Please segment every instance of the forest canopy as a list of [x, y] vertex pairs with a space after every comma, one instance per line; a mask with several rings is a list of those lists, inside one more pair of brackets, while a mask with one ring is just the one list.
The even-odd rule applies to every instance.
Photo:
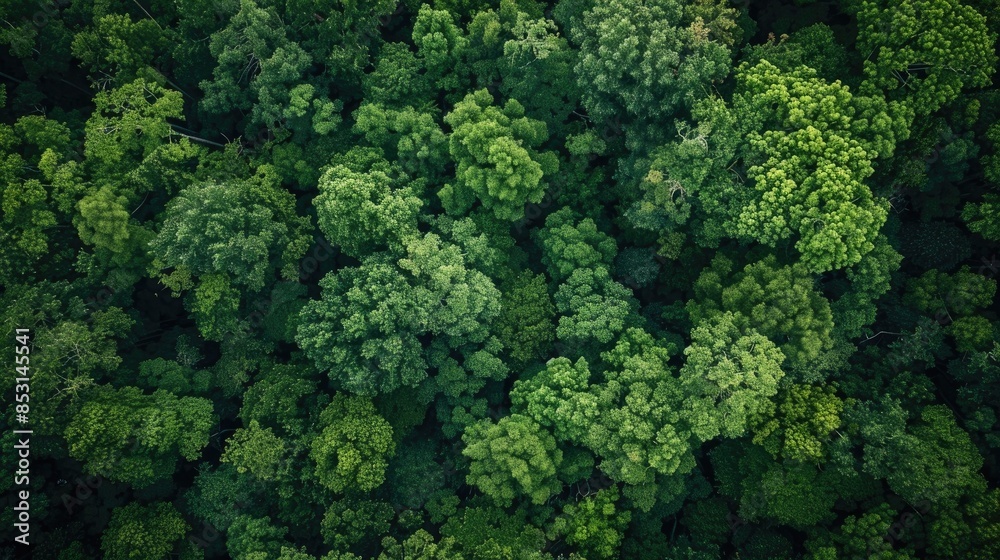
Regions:
[[995, 88], [1000, 6], [993, 0], [76, 0], [0, 2], [0, 352], [6, 373], [0, 380], [4, 544], [18, 557], [47, 559], [428, 560], [1000, 559], [1000, 325], [996, 297], [1000, 258], [1000, 90]]

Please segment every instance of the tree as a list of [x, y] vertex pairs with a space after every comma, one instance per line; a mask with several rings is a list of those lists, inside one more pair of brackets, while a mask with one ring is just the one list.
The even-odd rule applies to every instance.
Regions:
[[730, 311], [701, 322], [691, 333], [691, 345], [684, 350], [686, 361], [679, 374], [690, 404], [696, 411], [714, 418], [711, 426], [700, 426], [695, 430], [699, 439], [706, 442], [719, 434], [731, 438], [742, 437], [751, 425], [758, 423], [773, 414], [774, 406], [772, 399], [778, 392], [778, 384], [784, 376], [781, 366], [785, 356], [775, 344], [752, 328], [743, 333], [736, 325], [737, 319]]
[[732, 105], [745, 116], [749, 167], [747, 174], [759, 196], [742, 210], [737, 221], [738, 235], [772, 246], [795, 235], [802, 262], [813, 272], [820, 273], [853, 265], [874, 248], [873, 242], [887, 215], [886, 202], [874, 198], [862, 181], [873, 173], [872, 161], [877, 157], [891, 155], [895, 143], [892, 120], [886, 113], [885, 103], [874, 97], [855, 97], [839, 82], [828, 84], [807, 67], [784, 73], [765, 60], [754, 66], [741, 66], [738, 77], [738, 92]]
[[328, 64], [333, 75], [354, 86], [359, 80], [366, 63], [383, 42], [380, 34], [381, 28], [386, 28], [400, 10], [395, 0], [381, 0], [356, 4], [345, 4], [324, 1], [317, 3], [313, 0], [291, 0], [284, 4], [283, 19], [286, 23], [286, 29], [303, 48]]
[[993, 325], [986, 317], [981, 316], [960, 317], [948, 326], [947, 332], [955, 339], [956, 349], [960, 352], [965, 352], [988, 349], [994, 341], [996, 331]]
[[534, 375], [516, 380], [510, 393], [511, 403], [515, 410], [528, 416], [545, 428], [551, 429], [557, 440], [584, 443], [591, 426], [597, 422], [599, 413], [597, 397], [590, 390], [591, 373], [586, 360], [580, 357], [574, 364], [567, 358], [561, 357], [550, 360], [544, 369]]
[[765, 420], [760, 428], [755, 430], [754, 443], [760, 443], [776, 457], [780, 456], [785, 459], [818, 462], [825, 458], [825, 445], [832, 432], [840, 427], [843, 401], [837, 397], [833, 387], [817, 387], [809, 385], [794, 384], [787, 388], [773, 418]]
[[172, 503], [166, 502], [157, 502], [147, 507], [134, 502], [115, 509], [112, 513], [110, 522], [101, 539], [101, 549], [106, 559], [119, 560], [145, 558], [160, 560], [175, 557], [187, 560], [201, 558], [202, 554], [192, 543], [183, 538], [191, 529]]
[[408, 508], [417, 509], [422, 507], [438, 492], [445, 486], [445, 467], [439, 462], [443, 458], [437, 441], [408, 438], [399, 448], [397, 453], [390, 465], [387, 475], [387, 486], [391, 490], [392, 502]]
[[441, 527], [441, 533], [445, 539], [452, 538], [458, 545], [458, 550], [464, 558], [475, 560], [499, 560], [503, 558], [525, 558], [533, 560], [541, 560], [546, 557], [540, 552], [546, 543], [546, 535], [528, 519], [527, 511], [523, 508], [517, 508], [512, 515], [502, 508], [477, 506], [463, 508], [454, 512]]
[[178, 458], [193, 461], [200, 457], [202, 449], [208, 444], [210, 428], [215, 424], [211, 401], [195, 397], [178, 397], [161, 389], [147, 396], [134, 386], [116, 390], [105, 384], [91, 391], [79, 411], [72, 418], [65, 431], [70, 456], [84, 463], [87, 472], [114, 480], [126, 482], [140, 488], [170, 477], [174, 472]]
[[986, 239], [993, 241], [1000, 241], [1000, 221], [997, 221], [997, 217], [1000, 213], [1000, 196], [993, 194], [985, 194], [981, 203], [969, 203], [963, 206], [961, 215], [970, 231], [980, 234]]
[[288, 531], [287, 527], [275, 526], [270, 516], [257, 517], [245, 514], [237, 517], [228, 529], [226, 543], [227, 552], [236, 560], [256, 560], [260, 558], [276, 557], [287, 541], [283, 538]]
[[741, 329], [752, 328], [777, 343], [792, 367], [797, 368], [819, 357], [822, 352], [832, 347], [830, 336], [833, 326], [829, 302], [813, 288], [813, 282], [803, 264], [779, 266], [774, 255], [750, 264], [739, 272], [734, 272], [734, 262], [721, 255], [712, 260], [712, 265], [703, 270], [694, 286], [696, 297], [688, 302], [687, 308], [692, 320], [696, 324], [705, 318], [729, 311], [733, 313], [734, 324]]
[[713, 21], [705, 21], [698, 11], [715, 3], [703, 2], [685, 11], [684, 5], [674, 0], [658, 0], [654, 2], [636, 2], [628, 0], [592, 4], [582, 15], [580, 23], [571, 28], [570, 37], [580, 45], [580, 57], [575, 69], [584, 105], [595, 120], [606, 120], [620, 113], [636, 118], [661, 119], [697, 98], [706, 95], [711, 84], [726, 78], [731, 68], [729, 45], [733, 45], [730, 31], [737, 11], [730, 9], [717, 10]]
[[995, 428], [998, 417], [996, 406], [996, 392], [1000, 387], [1000, 365], [997, 360], [1000, 355], [1000, 343], [994, 341], [992, 346], [985, 350], [968, 352], [959, 359], [951, 360], [948, 365], [948, 373], [957, 385], [957, 411], [963, 419], [963, 427], [968, 430], [984, 454], [987, 455], [986, 448], [1000, 448], [1000, 435]]
[[336, 550], [345, 551], [355, 545], [364, 541], [372, 541], [388, 533], [394, 514], [391, 505], [385, 502], [362, 499], [347, 499], [335, 501], [327, 510], [322, 520], [321, 531], [325, 542]]
[[366, 103], [361, 105], [354, 114], [355, 122], [353, 130], [363, 135], [368, 142], [384, 150], [389, 160], [397, 163], [403, 171], [415, 177], [436, 178], [442, 174], [448, 161], [448, 140], [432, 113], [418, 111], [410, 106], [400, 110], [388, 108], [378, 103]]
[[[383, 46], [374, 62], [374, 71], [364, 76], [362, 83], [364, 100], [389, 108], [403, 109], [408, 106], [415, 105], [428, 101], [433, 97], [431, 82], [424, 74], [421, 64], [416, 55], [407, 43], [393, 42]], [[359, 111], [358, 118], [364, 113]]]
[[616, 504], [619, 497], [618, 488], [613, 486], [586, 498], [577, 504], [570, 503], [563, 508], [563, 512], [554, 522], [549, 532], [550, 538], [558, 536], [564, 537], [567, 543], [574, 546], [587, 558], [615, 558], [622, 539], [622, 533], [631, 519], [630, 511], [617, 511]]
[[543, 504], [563, 487], [556, 475], [562, 461], [562, 451], [558, 449], [554, 438], [528, 417], [516, 414], [503, 418], [495, 424], [485, 421], [469, 426], [462, 436], [466, 446], [462, 453], [471, 460], [467, 481], [480, 489], [500, 506], [509, 507], [515, 498], [524, 495], [535, 504]]
[[189, 298], [188, 304], [204, 336], [211, 340], [220, 340], [228, 334], [241, 332], [247, 326], [237, 313], [247, 293], [260, 292], [274, 284], [276, 271], [289, 280], [298, 279], [296, 263], [308, 246], [310, 219], [296, 215], [293, 196], [269, 184], [255, 181], [234, 181], [227, 184], [200, 183], [189, 186], [168, 204], [161, 230], [150, 243], [152, 255], [151, 272], [160, 276], [161, 282], [172, 288], [176, 296], [192, 287], [196, 288]]
[[849, 515], [835, 532], [826, 533], [818, 539], [807, 541], [806, 548], [811, 551], [810, 560], [818, 560], [830, 557], [837, 558], [852, 557], [861, 555], [889, 560], [901, 560], [915, 557], [907, 550], [897, 551], [893, 549], [894, 527], [898, 513], [886, 503], [883, 503], [859, 516]]
[[534, 359], [541, 357], [555, 338], [555, 326], [554, 321], [555, 309], [543, 275], [535, 275], [527, 270], [499, 285], [501, 296], [501, 309], [494, 331], [508, 352], [514, 365], [525, 364]]
[[576, 269], [557, 290], [554, 298], [557, 310], [560, 315], [556, 333], [559, 340], [578, 348], [583, 348], [591, 341], [606, 344], [633, 322], [633, 316], [638, 306], [629, 289], [611, 279], [609, 269], [605, 267]]
[[[308, 247], [309, 239], [306, 233], [311, 220], [296, 215], [294, 200], [291, 194], [268, 184], [255, 181], [235, 181], [225, 184], [210, 182], [191, 185], [171, 201], [166, 210], [163, 225], [150, 247], [154, 255], [154, 272], [159, 273], [167, 285], [176, 284], [171, 279], [183, 273], [199, 276], [215, 273], [226, 275], [231, 283], [256, 292], [273, 282], [273, 273], [279, 270], [286, 279], [296, 278], [295, 264]], [[174, 269], [172, 273], [164, 273], [168, 269]]]
[[850, 282], [850, 287], [831, 303], [831, 311], [833, 315], [835, 334], [841, 333], [848, 338], [859, 336], [865, 327], [875, 321], [878, 308], [876, 304], [879, 298], [891, 289], [891, 274], [898, 269], [903, 258], [892, 246], [884, 235], [879, 235], [875, 242], [875, 248], [870, 252], [857, 264], [846, 270], [845, 275]]
[[[485, 55], [482, 64], [493, 63], [497, 65], [501, 77], [501, 90], [507, 97], [523, 100], [527, 115], [546, 122], [550, 131], [557, 132], [579, 103], [579, 92], [573, 73], [576, 52], [561, 34], [558, 25], [551, 20], [527, 14], [519, 6], [516, 18], [510, 30], [510, 38], [503, 44], [502, 57]], [[507, 24], [509, 20], [505, 17], [501, 24]]]
[[379, 555], [378, 560], [459, 560], [463, 558], [455, 549], [455, 539], [450, 537], [443, 538], [436, 542], [433, 536], [422, 529], [418, 529], [416, 533], [407, 538], [402, 543], [389, 536], [382, 540], [383, 552]]
[[633, 485], [652, 484], [656, 475], [685, 474], [695, 467], [691, 444], [692, 425], [704, 422], [699, 418], [689, 419], [683, 407], [684, 393], [668, 361], [677, 348], [655, 338], [641, 329], [631, 328], [624, 332], [613, 349], [601, 355], [608, 368], [604, 375], [606, 381], [594, 388], [599, 416], [584, 436], [584, 443], [602, 458], [599, 467], [613, 479]]
[[38, 180], [29, 180], [20, 185], [12, 180], [3, 191], [2, 209], [3, 213], [2, 221], [3, 227], [0, 237], [5, 248], [0, 253], [0, 261], [5, 271], [1, 277], [5, 285], [12, 282], [7, 277], [16, 273], [16, 262], [37, 262], [50, 252], [50, 239], [45, 230], [57, 224], [56, 215], [48, 208], [46, 191]]
[[864, 62], [865, 77], [874, 86], [890, 93], [893, 98], [902, 100], [916, 116], [931, 114], [959, 96], [963, 89], [988, 85], [997, 60], [992, 47], [997, 38], [987, 29], [986, 18], [972, 7], [953, 0], [910, 0], [902, 3], [869, 0], [855, 3], [859, 30], [857, 50], [866, 56]]
[[837, 518], [832, 509], [845, 485], [856, 484], [855, 480], [832, 469], [821, 470], [816, 466], [807, 462], [789, 461], [777, 462], [763, 447], [736, 440], [730, 440], [711, 451], [710, 456], [720, 484], [720, 493], [730, 496], [739, 503], [739, 518], [753, 522], [767, 518], [795, 528], [805, 528]]
[[168, 120], [182, 118], [183, 101], [180, 93], [165, 88], [159, 84], [140, 77], [133, 81], [111, 90], [100, 91], [94, 96], [95, 111], [87, 121], [84, 154], [97, 168], [97, 175], [109, 179], [127, 173], [133, 166], [142, 161], [175, 134]]
[[[242, 111], [249, 114], [249, 127], [254, 133], [263, 129], [278, 130], [286, 120], [302, 119], [306, 110], [312, 110], [316, 114], [329, 116], [332, 111], [331, 102], [311, 85], [302, 83], [314, 59], [311, 54], [289, 36], [280, 13], [271, 6], [260, 6], [256, 0], [240, 0], [238, 11], [230, 18], [226, 27], [212, 34], [209, 48], [212, 56], [217, 62], [212, 72], [213, 78], [199, 83], [205, 94], [200, 103], [201, 109], [211, 115], [224, 115], [233, 111]], [[304, 119], [312, 124], [313, 119]]]
[[227, 531], [236, 519], [246, 514], [246, 508], [268, 508], [273, 503], [264, 493], [265, 487], [259, 480], [240, 475], [231, 464], [224, 464], [217, 468], [204, 468], [199, 471], [191, 487], [185, 492], [183, 502], [184, 510], [219, 531]]
[[958, 509], [942, 512], [941, 516], [928, 524], [928, 551], [941, 557], [958, 556], [984, 560], [1000, 551], [996, 542], [990, 538], [1000, 523], [1000, 497], [998, 490], [994, 489], [980, 495], [970, 496]]
[[[98, 381], [112, 376], [125, 362], [118, 352], [119, 341], [128, 335], [136, 322], [112, 301], [89, 302], [81, 296], [81, 286], [66, 281], [54, 282], [43, 280], [32, 285], [14, 284], [7, 286], [1, 299], [3, 327], [12, 333], [24, 328], [31, 329], [28, 371], [31, 377], [29, 390], [33, 392], [29, 404], [34, 433], [57, 437], [64, 433], [70, 415], [76, 412]], [[8, 344], [3, 349], [10, 361], [16, 364], [15, 344]], [[11, 391], [15, 390], [16, 377], [10, 377], [7, 386]], [[17, 372], [19, 377], [25, 374], [23, 362]]]
[[924, 272], [921, 276], [912, 278], [908, 282], [903, 302], [928, 315], [942, 315], [954, 319], [975, 314], [978, 310], [990, 306], [996, 293], [997, 284], [995, 280], [973, 272], [966, 266], [952, 275], [935, 269]]
[[543, 249], [542, 261], [554, 282], [564, 282], [574, 270], [582, 268], [596, 268], [601, 267], [610, 268], [618, 251], [614, 239], [599, 230], [591, 218], [577, 219], [570, 207], [564, 207], [546, 217], [545, 227], [538, 232], [537, 236]]
[[912, 426], [903, 437], [893, 440], [890, 445], [891, 463], [887, 464], [886, 480], [890, 488], [909, 503], [914, 504], [928, 500], [934, 508], [947, 509], [956, 503], [963, 494], [977, 495], [983, 492], [985, 481], [979, 473], [983, 460], [967, 434], [956, 424], [953, 413], [945, 405], [932, 405], [924, 408], [920, 415], [920, 422]]
[[770, 34], [766, 43], [749, 46], [745, 49], [744, 59], [752, 65], [762, 60], [766, 60], [784, 71], [791, 71], [804, 65], [816, 70], [818, 76], [830, 80], [847, 78], [850, 62], [847, 50], [838, 40], [833, 29], [825, 23], [816, 23], [777, 38]]
[[243, 392], [242, 405], [238, 415], [246, 426], [257, 423], [263, 428], [276, 429], [294, 438], [302, 437], [314, 423], [322, 407], [329, 401], [329, 396], [319, 394], [316, 370], [305, 364], [277, 364], [265, 363], [254, 379], [254, 383]]
[[257, 421], [251, 420], [247, 427], [237, 429], [232, 436], [228, 439], [225, 451], [219, 461], [225, 463], [230, 463], [235, 466], [238, 473], [250, 472], [254, 476], [262, 480], [270, 480], [275, 478], [282, 469], [282, 463], [286, 454], [285, 442], [273, 433], [270, 428], [262, 428]]
[[426, 72], [426, 77], [440, 89], [455, 89], [459, 84], [454, 68], [460, 61], [468, 41], [456, 24], [452, 13], [448, 11], [432, 9], [428, 4], [422, 4], [414, 21], [412, 38], [417, 50], [417, 56]]
[[348, 268], [326, 275], [320, 282], [322, 299], [309, 302], [302, 310], [296, 340], [320, 371], [328, 372], [346, 388], [358, 394], [372, 394], [391, 391], [401, 386], [414, 386], [427, 376], [427, 368], [419, 338], [423, 331], [412, 295], [412, 287], [399, 269], [391, 264], [372, 260], [360, 267]]
[[160, 358], [145, 361], [139, 364], [139, 371], [138, 380], [141, 387], [154, 390], [158, 388], [165, 389], [177, 395], [204, 394], [208, 392], [212, 380], [209, 372], [205, 370], [195, 370], [179, 355], [177, 360], [168, 360]]
[[77, 223], [79, 234], [82, 241], [99, 249], [105, 249], [115, 252], [121, 252], [125, 247], [125, 242], [129, 236], [128, 226], [130, 215], [124, 207], [127, 198], [121, 196], [117, 196], [111, 188], [106, 186], [82, 199], [78, 204], [79, 212]]
[[321, 484], [332, 492], [339, 493], [373, 490], [383, 483], [389, 458], [395, 453], [395, 443], [392, 438], [392, 429], [388, 422], [378, 414], [369, 398], [337, 394], [319, 417], [323, 429], [311, 444], [310, 456], [315, 464], [315, 476]]
[[537, 148], [548, 139], [546, 123], [524, 117], [524, 107], [514, 99], [509, 100], [501, 107], [494, 106], [494, 100], [488, 90], [483, 89], [467, 95], [443, 120], [454, 130], [449, 138], [449, 151], [457, 166], [455, 182], [445, 185], [438, 193], [446, 210], [451, 214], [467, 213], [477, 199], [501, 220], [519, 220], [524, 214], [524, 205], [529, 202], [541, 202], [545, 189], [544, 176], [554, 174], [558, 169], [558, 158], [552, 152], [539, 152]]
[[189, 308], [201, 333], [207, 340], [220, 341], [231, 333], [238, 333], [243, 330], [244, 326], [238, 315], [240, 303], [240, 292], [230, 282], [226, 274], [209, 273], [201, 276], [200, 282], [194, 292], [194, 297], [190, 301]]
[[304, 307], [296, 340], [321, 371], [327, 371], [352, 392], [370, 395], [380, 392], [389, 392], [401, 386], [415, 386], [427, 376], [427, 366], [421, 337], [428, 334], [440, 338], [451, 349], [467, 343], [480, 344], [486, 340], [488, 332], [487, 324], [498, 315], [500, 294], [487, 276], [467, 268], [460, 247], [445, 243], [435, 233], [409, 240], [406, 256], [396, 262], [377, 256], [356, 267], [329, 274], [320, 281], [323, 292], [321, 300], [311, 302]]
[[314, 199], [320, 228], [331, 242], [351, 256], [361, 256], [386, 247], [399, 251], [411, 237], [417, 236], [417, 216], [423, 203], [415, 194], [414, 189], [393, 179], [391, 167], [383, 162], [377, 162], [369, 171], [357, 172], [342, 165], [334, 166], [325, 172], [319, 182], [320, 195]]
[[73, 55], [87, 66], [93, 76], [114, 76], [114, 83], [120, 84], [133, 80], [158, 62], [164, 55], [168, 48], [170, 38], [154, 19], [145, 18], [134, 21], [127, 15], [109, 14], [96, 18], [93, 26], [76, 34], [72, 44]]

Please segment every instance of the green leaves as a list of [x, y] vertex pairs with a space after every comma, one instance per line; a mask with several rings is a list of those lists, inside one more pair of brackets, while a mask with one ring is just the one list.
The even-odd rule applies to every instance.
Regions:
[[603, 267], [595, 269], [583, 268], [576, 269], [565, 282], [559, 286], [554, 298], [560, 316], [556, 332], [558, 339], [577, 348], [582, 348], [591, 340], [605, 345], [629, 325], [633, 314], [637, 309], [637, 303], [629, 289], [611, 279], [608, 269]]
[[570, 544], [575, 545], [588, 558], [612, 558], [616, 556], [622, 539], [622, 533], [631, 519], [631, 512], [617, 510], [616, 505], [619, 495], [616, 487], [611, 487], [586, 498], [577, 504], [566, 504], [561, 515], [557, 517], [550, 532], [551, 536], [561, 536]]
[[105, 186], [83, 198], [78, 204], [79, 214], [77, 225], [81, 240], [98, 249], [105, 249], [115, 252], [121, 252], [125, 248], [125, 243], [129, 236], [128, 226], [130, 215], [124, 207], [126, 199], [122, 196], [117, 196], [111, 188]]
[[725, 9], [718, 13], [719, 24], [684, 14], [684, 4], [675, 0], [657, 0], [653, 2], [638, 2], [631, 0], [614, 0], [609, 2], [596, 3], [583, 14], [581, 25], [572, 27], [571, 38], [580, 45], [580, 57], [575, 70], [584, 104], [591, 116], [598, 120], [604, 120], [623, 113], [639, 119], [660, 119], [668, 116], [680, 106], [707, 95], [710, 84], [726, 77], [731, 68], [729, 45], [733, 39], [718, 31], [733, 27], [735, 10]]
[[685, 350], [686, 362], [680, 373], [694, 417], [707, 413], [714, 421], [706, 425], [696, 424], [695, 433], [703, 441], [708, 441], [720, 433], [725, 437], [736, 438], [745, 434], [749, 426], [773, 414], [774, 405], [771, 399], [778, 392], [778, 383], [784, 376], [781, 366], [785, 356], [775, 344], [752, 328], [743, 333], [736, 325], [737, 319], [730, 311], [700, 323], [691, 333], [692, 344]]
[[240, 474], [247, 472], [260, 479], [265, 480], [273, 479], [280, 472], [286, 449], [284, 441], [273, 433], [270, 428], [262, 428], [256, 420], [252, 420], [247, 427], [237, 429], [227, 442], [226, 450], [220, 460], [224, 463], [232, 463]]
[[422, 356], [422, 345], [417, 337], [422, 331], [420, 323], [414, 321], [417, 311], [410, 296], [411, 287], [398, 269], [390, 264], [373, 262], [358, 268], [350, 268], [328, 275], [321, 280], [322, 299], [308, 303], [302, 310], [296, 341], [321, 371], [327, 371], [348, 389], [355, 393], [372, 395], [378, 392], [388, 392], [403, 385], [414, 386], [426, 376], [426, 364]]
[[322, 413], [320, 421], [323, 428], [311, 445], [310, 457], [315, 463], [315, 474], [321, 485], [335, 493], [369, 492], [383, 483], [389, 458], [395, 453], [395, 443], [392, 438], [392, 429], [388, 422], [380, 416], [369, 399], [338, 394]]
[[622, 335], [614, 349], [602, 355], [608, 368], [601, 383], [590, 384], [591, 373], [585, 360], [581, 359], [574, 364], [564, 357], [551, 360], [545, 369], [533, 377], [516, 382], [510, 395], [516, 411], [529, 415], [544, 426], [550, 427], [558, 439], [587, 447], [602, 458], [600, 468], [614, 479], [633, 484], [651, 483], [655, 473], [670, 474], [688, 471], [693, 465], [690, 454], [688, 423], [681, 406], [683, 395], [668, 363], [672, 348], [659, 342], [640, 329], [630, 329]]
[[168, 36], [155, 20], [148, 18], [142, 18], [137, 21], [126, 15], [116, 14], [109, 14], [95, 19], [94, 27], [76, 34], [73, 40], [72, 47], [73, 54], [85, 64], [96, 78], [102, 72], [113, 75], [117, 84], [133, 79], [145, 71], [164, 55], [169, 43]]
[[267, 183], [265, 179], [259, 177], [249, 181], [236, 180], [223, 184], [211, 182], [191, 184], [168, 204], [160, 231], [149, 245], [152, 255], [151, 271], [177, 294], [195, 286], [188, 303], [202, 333], [209, 340], [222, 340], [226, 335], [244, 332], [249, 325], [238, 314], [247, 294], [259, 293], [274, 286], [279, 271], [284, 278], [297, 281], [300, 273], [296, 263], [308, 247], [310, 219], [296, 215], [294, 199], [291, 194]]
[[209, 430], [214, 423], [212, 403], [204, 399], [192, 397], [179, 398], [164, 390], [159, 390], [150, 395], [145, 395], [137, 388], [131, 387], [115, 390], [108, 386], [101, 386], [90, 392], [87, 400], [72, 418], [65, 432], [71, 456], [83, 462], [88, 472], [143, 487], [172, 475], [177, 459], [196, 460], [208, 442]]
[[457, 246], [445, 243], [435, 234], [409, 240], [406, 256], [394, 263], [387, 258], [375, 256], [356, 268], [346, 268], [321, 279], [322, 299], [308, 303], [301, 312], [301, 321], [296, 340], [321, 371], [327, 371], [352, 392], [369, 395], [391, 391], [401, 386], [413, 387], [427, 376], [427, 366], [424, 355], [423, 335], [439, 336], [447, 346], [454, 348], [464, 344], [485, 342], [488, 332], [487, 325], [499, 312], [499, 293], [490, 280], [480, 272], [466, 268], [464, 256]]
[[813, 283], [804, 265], [778, 266], [776, 259], [772, 256], [748, 265], [743, 270], [734, 274], [732, 261], [719, 255], [712, 262], [711, 266], [703, 270], [695, 285], [696, 298], [688, 302], [688, 310], [694, 322], [729, 311], [733, 313], [734, 324], [743, 329], [752, 328], [768, 338], [785, 342], [779, 346], [791, 365], [797, 368], [817, 358], [832, 346], [831, 333], [833, 326], [829, 302], [813, 288]]
[[462, 436], [466, 446], [462, 453], [471, 460], [468, 482], [477, 486], [501, 506], [510, 506], [516, 496], [525, 495], [535, 504], [543, 504], [551, 496], [561, 491], [562, 485], [557, 478], [557, 471], [562, 461], [562, 452], [556, 446], [555, 439], [527, 416], [513, 415], [501, 419], [497, 424], [486, 421], [471, 425]]
[[553, 153], [536, 151], [548, 136], [545, 123], [524, 117], [524, 107], [515, 100], [508, 100], [501, 108], [493, 105], [493, 99], [488, 90], [483, 89], [467, 95], [443, 120], [453, 128], [449, 141], [450, 153], [457, 166], [455, 183], [446, 185], [439, 193], [443, 205], [450, 214], [466, 213], [478, 199], [501, 220], [517, 221], [524, 216], [524, 204], [541, 202], [545, 189], [542, 176], [554, 174], [558, 169], [558, 160]]
[[497, 336], [507, 349], [514, 363], [526, 363], [543, 355], [555, 337], [555, 326], [553, 322], [555, 309], [548, 291], [544, 276], [526, 271], [499, 286], [501, 294], [501, 311], [494, 329]]
[[140, 78], [114, 89], [98, 92], [94, 98], [96, 109], [86, 123], [85, 155], [98, 166], [100, 174], [110, 179], [117, 173], [123, 173], [150, 154], [174, 134], [168, 119], [182, 117], [183, 100], [180, 93], [166, 89], [157, 83]]
[[4, 280], [16, 268], [15, 263], [26, 259], [30, 262], [35, 262], [47, 253], [51, 244], [46, 229], [56, 224], [56, 217], [48, 205], [48, 194], [42, 184], [36, 180], [29, 180], [20, 185], [11, 181], [2, 192], [3, 228], [0, 237], [5, 247], [0, 255], [5, 269], [12, 271], [3, 273]]
[[110, 522], [101, 539], [101, 547], [105, 558], [112, 560], [125, 560], [138, 559], [163, 560], [173, 557], [188, 559], [198, 558], [193, 544], [184, 539], [190, 528], [174, 505], [168, 502], [157, 502], [147, 507], [134, 502], [113, 510]]
[[308, 239], [304, 231], [310, 220], [296, 216], [293, 196], [270, 185], [244, 181], [234, 181], [226, 184], [201, 183], [190, 186], [171, 201], [166, 211], [163, 225], [150, 247], [155, 257], [154, 266], [158, 272], [168, 269], [183, 270], [196, 275], [225, 274], [232, 283], [253, 291], [259, 291], [274, 281], [273, 273], [279, 268], [288, 278], [298, 259], [307, 247]]
[[546, 218], [545, 227], [537, 233], [543, 252], [542, 260], [553, 279], [558, 282], [565, 281], [575, 269], [584, 268], [610, 267], [618, 251], [614, 239], [598, 230], [592, 218], [577, 219], [570, 207], [564, 207]]
[[825, 446], [831, 433], [841, 425], [841, 413], [844, 407], [843, 401], [837, 395], [832, 387], [821, 388], [808, 385], [794, 384], [787, 388], [773, 418], [765, 422], [756, 432], [754, 443], [762, 443], [772, 454], [786, 459], [818, 462], [825, 457]]
[[675, 348], [657, 340], [642, 330], [633, 328], [626, 331], [612, 350], [602, 355], [609, 366], [605, 383], [595, 388], [599, 410], [604, 411], [585, 437], [586, 444], [603, 458], [599, 467], [614, 479], [635, 485], [653, 482], [655, 474], [669, 475], [688, 473], [694, 466], [690, 437], [690, 424], [681, 404], [684, 396], [668, 361]]
[[544, 369], [532, 376], [520, 379], [515, 382], [510, 394], [512, 405], [545, 427], [551, 429], [558, 440], [583, 443], [591, 425], [596, 421], [600, 413], [596, 396], [590, 392], [590, 380], [591, 374], [587, 362], [582, 357], [574, 363], [563, 357], [550, 360]]
[[[6, 332], [31, 330], [0, 353], [17, 371], [0, 385], [30, 417], [33, 435], [32, 519], [42, 524], [37, 557], [280, 560], [529, 560], [621, 558], [1000, 558], [1000, 497], [983, 478], [1000, 451], [1000, 369], [992, 241], [1000, 237], [998, 92], [991, 89], [999, 0], [856, 0], [748, 5], [727, 0], [140, 0], [7, 2], [0, 9], [0, 42], [11, 48], [0, 86], [0, 318]], [[41, 479], [71, 480], [54, 493]], [[16, 454], [0, 461], [17, 471]]]
[[994, 241], [1000, 241], [1000, 219], [996, 218], [1000, 215], [1000, 196], [993, 194], [985, 194], [981, 203], [969, 203], [964, 206], [962, 212], [962, 218], [969, 230], [979, 234], [985, 238]]
[[959, 96], [963, 89], [988, 86], [997, 61], [993, 48], [997, 37], [987, 29], [986, 18], [972, 7], [953, 0], [909, 0], [901, 3], [878, 0], [866, 0], [857, 4], [858, 36], [858, 51], [866, 56], [864, 63], [865, 76], [876, 87], [890, 93], [891, 97], [903, 100], [916, 116], [931, 114]]
[[409, 239], [417, 235], [417, 214], [424, 203], [409, 186], [400, 186], [398, 181], [391, 177], [392, 170], [389, 166], [377, 164], [367, 172], [357, 172], [340, 164], [327, 170], [320, 179], [319, 188], [321, 194], [314, 199], [320, 228], [332, 244], [339, 246], [347, 255], [360, 256], [385, 247], [400, 250]]
[[945, 509], [956, 502], [963, 495], [977, 495], [985, 490], [985, 481], [979, 473], [983, 460], [965, 432], [956, 423], [953, 413], [945, 405], [932, 405], [924, 408], [920, 416], [921, 421], [908, 430], [906, 435], [889, 443], [893, 459], [886, 479], [891, 489], [910, 503], [916, 503], [926, 499], [938, 508]]
[[886, 203], [875, 199], [862, 181], [874, 172], [871, 163], [877, 156], [891, 154], [894, 142], [891, 121], [883, 108], [866, 111], [840, 83], [827, 84], [806, 67], [785, 74], [765, 60], [752, 67], [742, 67], [738, 75], [740, 87], [733, 106], [748, 113], [749, 121], [763, 124], [760, 128], [745, 125], [749, 149], [745, 159], [751, 165], [747, 174], [759, 196], [742, 210], [736, 223], [739, 235], [773, 246], [795, 235], [802, 262], [813, 272], [821, 272], [853, 265], [874, 248], [873, 240], [886, 217]]
[[448, 160], [448, 142], [444, 133], [432, 114], [418, 111], [410, 107], [399, 110], [389, 109], [378, 103], [365, 103], [353, 114], [356, 120], [354, 131], [363, 134], [369, 142], [382, 148], [389, 156], [389, 160], [395, 160], [405, 172], [421, 178], [429, 178], [441, 173]]

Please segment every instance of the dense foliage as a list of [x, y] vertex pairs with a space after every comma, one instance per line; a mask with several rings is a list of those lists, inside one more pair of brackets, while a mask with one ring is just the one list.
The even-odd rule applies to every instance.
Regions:
[[[30, 329], [31, 553], [41, 559], [427, 560], [1000, 558], [1000, 320], [995, 302], [1000, 264], [1000, 91], [994, 88], [1000, 8], [990, 0], [372, 0], [40, 0], [0, 3], [0, 289], [3, 494], [14, 504], [15, 438], [15, 329]], [[13, 543], [15, 511], [4, 507], [4, 546]]]

